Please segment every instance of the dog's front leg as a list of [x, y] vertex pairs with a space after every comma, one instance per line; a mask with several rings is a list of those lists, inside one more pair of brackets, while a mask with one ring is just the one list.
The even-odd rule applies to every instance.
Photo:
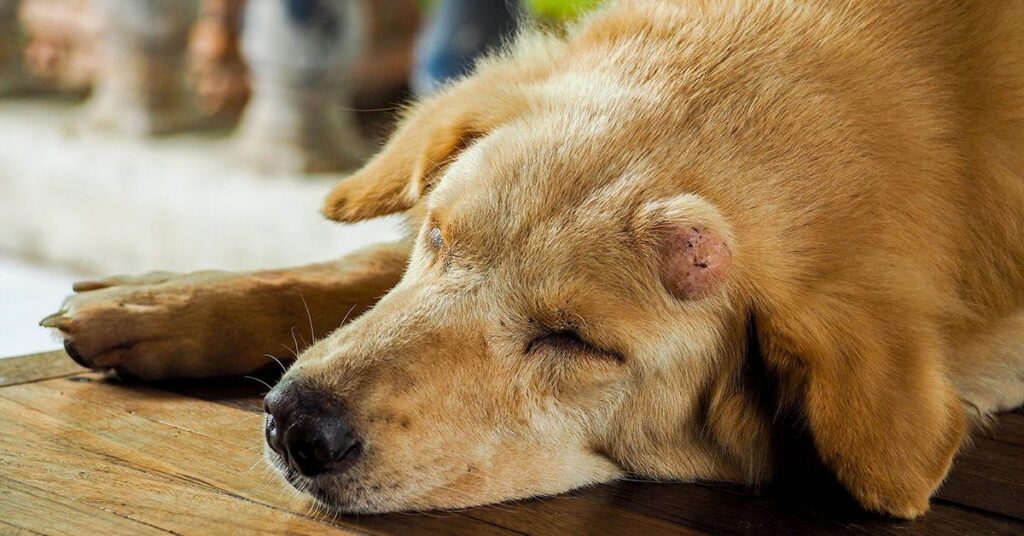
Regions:
[[387, 243], [362, 250], [337, 261], [291, 269], [248, 273], [202, 272], [187, 274], [154, 273], [140, 276], [120, 276], [79, 283], [59, 312], [43, 320], [42, 325], [60, 330], [69, 355], [82, 365], [145, 379], [222, 376], [247, 373], [269, 364], [274, 356], [281, 360], [292, 359], [302, 348], [373, 306], [402, 276], [408, 256], [408, 245]]

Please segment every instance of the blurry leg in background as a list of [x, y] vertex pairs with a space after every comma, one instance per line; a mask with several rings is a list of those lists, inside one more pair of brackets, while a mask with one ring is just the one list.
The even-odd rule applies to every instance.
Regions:
[[367, 151], [351, 108], [352, 85], [351, 72], [365, 43], [362, 4], [355, 0], [249, 0], [246, 7], [242, 37], [242, 53], [250, 69], [251, 97], [236, 135], [242, 158], [248, 163], [266, 171], [279, 172], [332, 171], [354, 166], [362, 160]]
[[237, 121], [248, 99], [249, 93], [248, 72], [242, 60], [239, 43], [245, 0], [202, 0], [198, 20], [191, 31], [189, 39], [188, 62], [189, 75], [197, 105], [203, 115], [212, 119], [214, 124], [232, 124]]
[[97, 44], [99, 40], [101, 22], [93, 0], [22, 0], [19, 10], [19, 20], [25, 36], [24, 51], [25, 64], [36, 85], [46, 88], [82, 94], [91, 87], [102, 64]]
[[27, 78], [24, 71], [20, 48], [22, 36], [18, 21], [18, 11], [21, 0], [0, 0], [0, 94], [15, 92], [27, 89]]
[[414, 93], [421, 96], [429, 95], [447, 82], [468, 72], [477, 58], [496, 47], [515, 33], [522, 10], [521, 0], [437, 0], [437, 4], [426, 26], [420, 35], [416, 53], [416, 64], [411, 83]]
[[197, 9], [196, 0], [93, 0], [101, 19], [102, 35], [102, 58], [100, 68], [85, 113], [84, 126], [124, 134], [141, 136], [166, 133], [177, 130], [193, 122], [196, 118], [186, 103], [185, 66], [188, 32], [196, 16]]

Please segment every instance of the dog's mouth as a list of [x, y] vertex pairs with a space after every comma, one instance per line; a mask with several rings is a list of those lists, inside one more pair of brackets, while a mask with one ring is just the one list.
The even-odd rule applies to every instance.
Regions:
[[341, 514], [364, 513], [380, 513], [407, 510], [409, 506], [400, 499], [403, 495], [400, 484], [383, 485], [365, 482], [349, 471], [326, 472], [312, 477], [303, 475], [289, 464], [283, 457], [268, 446], [265, 446], [265, 459], [272, 469], [290, 486], [300, 493], [313, 499], [319, 508], [327, 512]]
[[331, 479], [330, 473], [314, 477], [307, 477], [301, 474], [293, 468], [277, 453], [269, 448], [265, 448], [265, 459], [277, 474], [294, 489], [303, 494], [311, 497], [319, 506], [328, 510], [342, 513], [352, 510], [356, 506], [354, 498], [337, 497], [326, 489], [321, 480]]

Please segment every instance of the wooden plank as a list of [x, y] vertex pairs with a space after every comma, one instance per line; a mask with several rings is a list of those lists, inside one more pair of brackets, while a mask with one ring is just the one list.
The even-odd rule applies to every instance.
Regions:
[[[264, 479], [268, 474], [253, 471], [253, 463], [262, 470], [261, 449], [263, 444], [262, 427], [262, 408], [257, 415], [252, 412], [253, 404], [246, 404], [247, 411], [234, 410], [235, 403], [229, 402], [223, 407], [139, 384], [109, 382], [97, 374], [85, 374], [62, 381], [50, 381], [33, 384], [33, 388], [44, 390], [61, 397], [76, 399], [99, 407], [89, 410], [95, 418], [102, 418], [109, 412], [134, 415], [172, 428], [178, 431], [233, 445], [245, 459], [250, 474], [243, 477]], [[370, 530], [397, 530], [433, 533], [439, 530], [455, 534], [498, 534], [506, 531], [483, 520], [466, 523], [466, 516], [460, 513], [434, 513], [419, 519], [406, 515], [360, 517], [359, 528]], [[236, 471], [234, 476], [214, 483], [226, 491], [263, 504], [273, 504], [287, 486], [283, 483], [270, 478], [271, 488], [269, 495], [238, 484]], [[220, 401], [235, 399], [239, 391], [250, 392], [254, 389], [251, 382], [236, 382], [225, 397], [216, 396], [214, 392], [203, 392]], [[304, 497], [300, 500], [279, 506], [306, 515], [310, 508]], [[208, 460], [215, 465], [200, 471], [208, 478], [222, 468], [223, 458]], [[344, 524], [348, 518], [324, 515], [319, 517]], [[173, 441], [182, 442], [179, 434]], [[209, 382], [196, 382], [200, 387]]]
[[900, 535], [965, 534], [1020, 535], [1024, 526], [1016, 522], [935, 503], [928, 514], [913, 522], [898, 521], [862, 512], [855, 509], [817, 510], [792, 502], [770, 497], [757, 497], [734, 486], [716, 486], [697, 484], [665, 484], [637, 483], [628, 481], [582, 490], [581, 495], [606, 504], [616, 504], [642, 514], [689, 526], [715, 534], [758, 535], [769, 534], [854, 534], [859, 533]]
[[1024, 415], [1016, 412], [1008, 412], [1000, 415], [997, 420], [990, 429], [980, 432], [978, 436], [1005, 442], [1024, 447]]
[[975, 509], [979, 509], [1024, 521], [1024, 448], [1014, 444], [983, 437], [973, 439], [973, 444], [960, 453], [954, 463], [954, 467], [947, 480], [937, 493], [938, 498]]
[[[858, 512], [818, 511], [771, 497], [757, 497], [739, 488], [699, 484], [621, 483], [591, 488], [559, 497], [445, 513], [351, 517], [307, 516], [308, 501], [289, 497], [283, 486], [260, 469], [258, 450], [262, 447], [259, 396], [268, 389], [254, 380], [162, 383], [157, 386], [108, 383], [94, 373], [40, 381], [68, 358], [61, 353], [46, 366], [28, 367], [30, 379], [0, 388], [0, 479], [0, 490], [19, 493], [22, 504], [29, 490], [43, 490], [49, 500], [37, 502], [39, 510], [59, 512], [49, 519], [75, 516], [80, 507], [84, 525], [93, 511], [130, 523], [149, 523], [157, 528], [188, 532], [228, 530], [307, 533], [336, 528], [377, 533], [528, 534], [586, 534], [595, 532], [765, 534], [857, 533], [888, 534], [1024, 534], [1024, 523], [1018, 522], [1023, 455], [1015, 437], [1018, 414], [1012, 414], [1009, 428], [997, 427], [964, 452], [929, 514], [914, 523], [899, 522]], [[51, 533], [58, 530], [5, 514], [6, 500], [0, 495], [0, 533]], [[168, 390], [185, 393], [199, 398], [183, 397]]]
[[[211, 411], [204, 403], [176, 397], [145, 386], [119, 385], [99, 382], [93, 385], [77, 384], [74, 389], [88, 389], [87, 399], [106, 408], [121, 408], [125, 411], [139, 413], [157, 421], [207, 437], [215, 437], [227, 441], [254, 433], [253, 426], [243, 420], [231, 421], [222, 417], [235, 412], [214, 413], [212, 417], [203, 417]], [[679, 502], [694, 503], [694, 492], [698, 495], [696, 503], [702, 505], [699, 510], [689, 512], [689, 518], [667, 518], [674, 523], [687, 523], [707, 515], [722, 515], [724, 523], [750, 517], [750, 502], [758, 500], [748, 497], [723, 496], [719, 493], [708, 497], [706, 488], [690, 486], [690, 490]], [[802, 525], [808, 533], [821, 526], [823, 522], [807, 515], [783, 516], [781, 525], [776, 525], [778, 504], [768, 502], [755, 509], [757, 521], [749, 523], [751, 527], [760, 530], [794, 530]], [[518, 516], [509, 516], [486, 509], [470, 510], [464, 514], [480, 520], [519, 530], [536, 528], [543, 519], [557, 519], [559, 515], [547, 515], [544, 510], [550, 508], [545, 501], [538, 501], [533, 507], [542, 512]], [[617, 515], [614, 502], [604, 501], [601, 507], [611, 509], [604, 514], [611, 517], [618, 515], [626, 517], [633, 514], [619, 507]], [[959, 513], [951, 510], [949, 506], [938, 505], [930, 517], [958, 517]], [[971, 503], [969, 495], [949, 493], [950, 500]], [[727, 530], [728, 525], [710, 523], [703, 529], [716, 531]], [[546, 528], [572, 532], [573, 526], [555, 524]], [[38, 386], [54, 389], [59, 382], [43, 382]], [[722, 510], [721, 504], [734, 504], [734, 508]], [[241, 447], [251, 446], [247, 439], [237, 444]], [[645, 484], [652, 488], [660, 488], [667, 484]], [[844, 525], [835, 525], [834, 529], [838, 530]], [[559, 502], [561, 498], [545, 500]], [[978, 515], [967, 513], [968, 518]], [[827, 514], [823, 519], [832, 521]], [[260, 443], [258, 436], [253, 442]], [[688, 487], [681, 484], [670, 486]]]
[[33, 531], [7, 523], [2, 519], [0, 519], [0, 534], [7, 536], [36, 536], [44, 534], [42, 533]]
[[721, 534], [802, 534], [842, 532], [845, 526], [835, 518], [827, 517], [819, 518], [810, 512], [792, 510], [792, 505], [755, 496], [734, 486], [712, 486], [697, 484], [664, 484], [625, 482], [585, 490], [584, 494], [593, 500], [603, 504], [616, 503], [627, 505], [631, 509], [651, 516], [686, 524], [711, 533]]
[[[103, 381], [96, 375], [85, 375], [78, 380], [90, 380], [92, 385], [81, 382], [41, 382], [32, 388], [49, 391], [49, 396], [70, 397], [101, 406], [93, 410], [96, 418], [103, 418], [110, 412], [123, 412], [140, 416], [171, 427], [218, 441], [228, 442], [248, 452], [262, 445], [262, 436], [259, 432], [261, 420], [253, 420], [254, 415], [228, 410], [211, 413], [210, 405], [140, 385], [118, 385]], [[574, 497], [566, 496], [531, 503], [529, 515], [518, 515], [524, 509], [521, 505], [486, 507], [458, 514], [487, 524], [506, 527], [519, 532], [573, 534], [585, 533], [589, 524], [596, 523], [614, 532], [631, 529], [671, 534], [697, 534], [694, 530], [657, 519], [640, 516], [626, 510], [608, 505], [599, 505]], [[266, 501], [268, 497], [252, 494], [249, 490], [233, 488], [229, 492], [240, 494], [254, 500]], [[56, 401], [42, 400], [42, 404], [55, 405]], [[510, 509], [517, 513], [509, 514]]]
[[620, 505], [594, 502], [573, 494], [558, 496], [476, 508], [465, 511], [468, 516], [501, 525], [525, 534], [585, 535], [598, 533], [607, 534], [663, 534], [698, 535], [707, 533], [689, 526], [635, 512]]
[[63, 351], [57, 351], [25, 356], [0, 359], [0, 387], [3, 387], [80, 373], [87, 370], [77, 364]]
[[[396, 531], [415, 535], [460, 529], [477, 534], [501, 534], [509, 531], [457, 514], [441, 516], [376, 516], [352, 518], [321, 515], [307, 520], [304, 515], [311, 510], [308, 500], [289, 490], [263, 469], [261, 458], [261, 427], [257, 415], [192, 399], [180, 397], [139, 386], [130, 390], [101, 382], [85, 382], [57, 379], [0, 390], [0, 434], [10, 439], [0, 439], [0, 459], [6, 464], [11, 457], [37, 468], [23, 467], [14, 479], [44, 488], [69, 483], [53, 474], [55, 465], [90, 468], [99, 465], [120, 475], [118, 479], [133, 489], [111, 489], [110, 478], [101, 478], [99, 484], [76, 488], [76, 498], [114, 510], [121, 515], [140, 516], [151, 524], [179, 531], [176, 520], [185, 515], [201, 519], [204, 529], [223, 526], [238, 516], [251, 516], [254, 509], [270, 520], [268, 532], [281, 527], [281, 521], [269, 513], [292, 516], [305, 522], [300, 527], [322, 530], [329, 526], [375, 532]], [[191, 504], [198, 500], [217, 503], [217, 507], [200, 513], [192, 512]], [[132, 498], [122, 502], [105, 500], [112, 493]], [[161, 498], [154, 495], [165, 485], [169, 489]], [[51, 477], [40, 481], [37, 472]]]
[[86, 373], [63, 379], [40, 382], [32, 386], [32, 398], [45, 400], [49, 404], [58, 404], [63, 408], [72, 400], [84, 405], [100, 407], [86, 409], [83, 418], [108, 419], [131, 415], [179, 430], [199, 435], [216, 442], [225, 442], [259, 454], [258, 447], [262, 447], [262, 410], [257, 414], [253, 412], [221, 407], [199, 400], [185, 397], [141, 384], [112, 382], [95, 373]]
[[26, 531], [42, 532], [46, 534], [77, 536], [84, 534], [97, 534], [113, 532], [118, 534], [147, 535], [167, 535], [171, 532], [120, 516], [111, 512], [87, 505], [56, 493], [27, 485], [0, 475], [0, 519], [9, 526]]
[[[64, 422], [33, 411], [30, 406], [14, 403], [5, 398], [0, 400], [0, 459], [5, 477], [26, 485], [49, 490], [60, 490], [65, 496], [89, 506], [112, 512], [119, 516], [152, 526], [179, 533], [193, 532], [198, 526], [211, 532], [239, 532], [258, 534], [292, 533], [297, 534], [319, 534], [326, 528], [324, 524], [281, 510], [239, 499], [210, 488], [200, 479], [189, 481], [171, 473], [136, 465], [133, 449], [69, 426]], [[154, 433], [144, 443], [154, 444], [171, 439], [167, 434]]]
[[164, 391], [199, 399], [255, 413], [263, 413], [263, 397], [276, 382], [280, 375], [271, 369], [263, 373], [242, 377], [236, 377], [195, 380], [177, 380], [152, 383], [146, 386]]

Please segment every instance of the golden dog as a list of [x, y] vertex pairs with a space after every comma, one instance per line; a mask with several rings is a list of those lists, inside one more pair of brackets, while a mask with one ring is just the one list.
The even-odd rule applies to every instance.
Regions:
[[160, 274], [82, 283], [61, 312], [43, 322], [65, 332], [69, 354], [86, 365], [152, 378], [236, 374], [262, 367], [310, 311], [317, 336], [267, 398], [267, 458], [293, 485], [340, 511], [365, 512], [458, 507], [559, 492], [631, 473], [657, 478], [760, 482], [773, 478], [793, 428], [779, 428], [784, 417], [807, 434], [820, 461], [864, 508], [908, 519], [924, 513], [971, 424], [1024, 401], [1024, 19], [1024, 3], [991, 1], [620, 1], [592, 14], [560, 36], [529, 32], [503, 53], [480, 64], [473, 75], [411, 108], [392, 140], [361, 171], [339, 184], [326, 200], [325, 215], [342, 222], [406, 211], [413, 231], [407, 244], [383, 245], [328, 265], [252, 274]]

